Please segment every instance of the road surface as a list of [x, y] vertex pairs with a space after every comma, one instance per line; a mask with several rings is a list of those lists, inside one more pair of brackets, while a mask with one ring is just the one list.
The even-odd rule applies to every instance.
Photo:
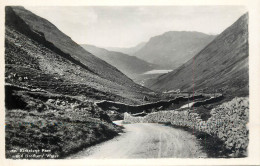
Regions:
[[189, 108], [193, 106], [196, 102], [191, 102], [189, 103], [184, 105], [179, 108]]
[[177, 129], [159, 124], [145, 123], [139, 124], [124, 124], [125, 129], [123, 133], [113, 139], [103, 143], [88, 148], [67, 158], [75, 158], [79, 159], [86, 158], [144, 158], [190, 158], [207, 157], [205, 153], [201, 149], [195, 137], [191, 134], [187, 132], [180, 129]]

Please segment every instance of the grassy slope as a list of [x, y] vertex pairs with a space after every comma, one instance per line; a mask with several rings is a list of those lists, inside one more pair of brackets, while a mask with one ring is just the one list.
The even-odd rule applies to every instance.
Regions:
[[185, 91], [202, 90], [212, 92], [214, 91], [214, 89], [226, 95], [239, 96], [248, 95], [248, 53], [248, 16], [249, 15], [245, 14], [237, 21], [223, 32], [205, 48], [192, 59], [177, 69], [172, 72], [159, 77], [156, 81], [150, 82], [149, 87], [155, 90], [165, 90], [180, 89]]
[[[48, 159], [53, 158], [62, 158], [83, 148], [107, 139], [112, 138], [118, 134], [121, 130], [120, 128], [112, 124], [106, 113], [92, 103], [85, 100], [81, 100], [80, 98], [61, 95], [42, 91], [40, 92], [33, 92], [30, 90], [14, 86], [6, 85], [6, 107], [8, 108], [6, 111], [6, 138], [6, 157], [16, 159], [22, 158], [33, 159], [44, 158]], [[20, 152], [21, 149], [34, 150], [39, 150], [46, 149], [52, 151], [48, 153], [36, 153], [40, 156], [34, 156], [35, 153], [26, 153]], [[17, 152], [10, 152], [15, 150]], [[25, 156], [30, 154], [32, 156]]]

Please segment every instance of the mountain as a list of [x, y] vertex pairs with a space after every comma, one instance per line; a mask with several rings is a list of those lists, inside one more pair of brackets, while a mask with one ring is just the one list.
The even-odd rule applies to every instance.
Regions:
[[148, 62], [159, 65], [166, 69], [174, 69], [178, 67], [183, 64], [199, 52], [203, 48], [211, 42], [216, 36], [204, 34], [199, 32], [176, 31], [170, 31], [158, 36], [152, 37], [140, 50], [133, 54], [135, 56]]
[[91, 54], [75, 42], [51, 23], [45, 19], [36, 15], [22, 7], [6, 7], [6, 26], [5, 43], [6, 83], [23, 86], [43, 89], [53, 93], [78, 96], [84, 96], [88, 98], [114, 100], [131, 103], [140, 103], [144, 95], [149, 95], [150, 90], [135, 83], [116, 68], [104, 61]]
[[96, 46], [89, 45], [83, 44], [85, 45], [80, 45], [89, 52], [101, 59], [114, 66], [121, 71], [126, 75], [132, 79], [135, 79], [138, 75], [154, 69], [156, 68], [156, 65], [149, 63], [134, 56], [130, 56], [126, 54], [119, 52], [109, 51], [105, 49], [96, 47]]
[[244, 14], [246, 15], [241, 16], [238, 20], [225, 30], [219, 35], [207, 46], [201, 51], [193, 58], [183, 65], [177, 69], [171, 72], [159, 77], [147, 86], [153, 89], [161, 91], [179, 89], [183, 91], [195, 91], [202, 90], [210, 92], [217, 91], [221, 92], [227, 95], [238, 96], [248, 95], [249, 84], [248, 61], [249, 52], [248, 47], [248, 14]]
[[123, 53], [130, 55], [132, 55], [142, 48], [146, 43], [147, 42], [142, 42], [137, 45], [133, 47], [126, 48], [114, 47], [107, 47], [106, 49], [110, 51], [122, 52]]

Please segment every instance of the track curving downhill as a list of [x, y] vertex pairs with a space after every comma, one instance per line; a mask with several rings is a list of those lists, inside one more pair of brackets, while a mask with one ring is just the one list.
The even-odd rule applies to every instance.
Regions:
[[[160, 124], [144, 123], [140, 124], [123, 124], [125, 132], [111, 140], [86, 149], [80, 152], [68, 157], [69, 158], [75, 158], [79, 159], [86, 158], [100, 158], [98, 159], [107, 158], [197, 158], [201, 157], [204, 158], [208, 156], [202, 151], [200, 146], [194, 135], [185, 131]], [[115, 123], [121, 124], [121, 121]]]

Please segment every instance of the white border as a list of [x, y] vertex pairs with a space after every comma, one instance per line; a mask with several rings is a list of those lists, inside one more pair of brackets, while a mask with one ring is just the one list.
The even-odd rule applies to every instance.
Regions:
[[[260, 76], [259, 70], [260, 66], [260, 1], [256, 0], [180, 0], [104, 0], [0, 0], [0, 17], [1, 15], [0, 24], [0, 55], [1, 53], [0, 60], [0, 93], [0, 106], [1, 110], [0, 119], [0, 131], [1, 135], [0, 140], [0, 165], [43, 165], [111, 165], [188, 165], [260, 165], [260, 108], [260, 103], [259, 99], [260, 89], [260, 84], [259, 80]], [[109, 159], [103, 160], [99, 159], [69, 160], [8, 160], [4, 158], [4, 117], [5, 113], [4, 104], [4, 7], [9, 5], [22, 6], [169, 6], [167, 5], [174, 6], [178, 5], [180, 6], [211, 5], [239, 5], [246, 6], [249, 11], [249, 68], [250, 78], [249, 82], [250, 88], [250, 109], [249, 140], [250, 138], [249, 147], [249, 157], [240, 159]]]

